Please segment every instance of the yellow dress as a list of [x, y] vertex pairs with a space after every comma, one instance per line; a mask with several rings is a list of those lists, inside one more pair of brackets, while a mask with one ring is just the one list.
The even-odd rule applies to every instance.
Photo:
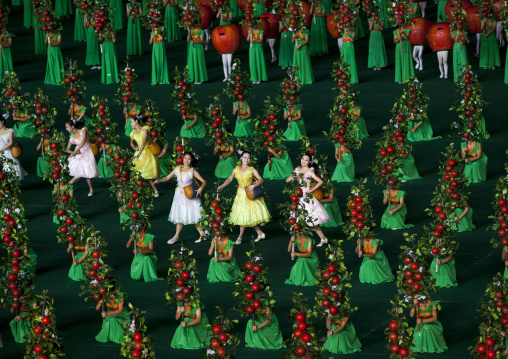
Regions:
[[235, 177], [239, 184], [232, 208], [229, 222], [232, 224], [247, 227], [251, 227], [268, 222], [272, 219], [265, 203], [264, 197], [260, 197], [254, 200], [249, 200], [246, 195], [244, 188], [253, 183], [252, 166], [244, 173], [240, 176], [240, 168], [236, 166], [235, 173]]
[[[158, 157], [152, 154], [152, 153], [148, 146], [149, 140], [148, 138], [144, 148], [140, 156], [137, 160], [133, 160], [135, 165], [133, 169], [141, 173], [142, 178], [147, 179], [156, 179], [160, 177], [160, 170], [158, 161]], [[143, 138], [143, 131], [138, 133], [134, 130], [130, 133], [130, 137], [136, 141], [138, 148], [141, 146]], [[150, 130], [149, 126], [144, 126], [143, 130]], [[134, 156], [138, 156], [138, 151], [136, 151]]]

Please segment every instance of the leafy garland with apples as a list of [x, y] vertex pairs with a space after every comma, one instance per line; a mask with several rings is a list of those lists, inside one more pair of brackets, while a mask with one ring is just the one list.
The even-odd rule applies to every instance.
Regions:
[[147, 327], [145, 324], [144, 314], [147, 312], [141, 312], [130, 303], [128, 305], [130, 311], [128, 316], [133, 317], [132, 322], [126, 322], [123, 324], [125, 341], [121, 343], [121, 348], [120, 355], [130, 358], [155, 359], [155, 353], [152, 348], [153, 346], [153, 339], [147, 335]]
[[181, 20], [181, 25], [187, 29], [199, 28], [201, 24], [200, 9], [198, 1], [194, 0], [183, 0], [180, 6], [180, 10], [181, 12], [180, 16]]
[[59, 21], [59, 17], [55, 14], [54, 6], [51, 0], [41, 0], [37, 1], [34, 1], [34, 26], [38, 26], [44, 33], [49, 32], [60, 32], [62, 29], [61, 23]]
[[[305, 15], [303, 11], [302, 4], [303, 0], [290, 0], [285, 2], [285, 6], [282, 6], [281, 2], [279, 9], [279, 14], [283, 16], [286, 20], [290, 31], [299, 31], [303, 29], [306, 25], [305, 20]], [[282, 14], [280, 10], [284, 10]]]
[[181, 72], [176, 66], [174, 79], [175, 85], [175, 90], [172, 91], [171, 95], [171, 99], [173, 102], [173, 106], [174, 110], [178, 111], [181, 115], [194, 114], [198, 114], [198, 117], [201, 112], [196, 99], [196, 95], [193, 89], [193, 82], [191, 81], [188, 68], [186, 67]]
[[352, 84], [349, 74], [349, 68], [342, 58], [340, 58], [333, 63], [333, 67], [331, 73], [333, 81], [338, 85], [331, 90], [336, 91], [347, 98], [356, 98], [360, 92], [354, 88], [354, 84]]
[[11, 11], [10, 7], [2, 1], [2, 3], [0, 3], [0, 29], [7, 29], [8, 25], [9, 16]]
[[206, 145], [210, 146], [226, 144], [232, 142], [232, 133], [228, 129], [229, 121], [225, 112], [226, 112], [222, 96], [217, 94], [211, 96], [212, 102], [209, 106], [206, 111], [206, 116], [212, 124], [206, 126]]
[[403, 311], [408, 308], [406, 301], [397, 295], [394, 299], [389, 301], [391, 302], [393, 308], [388, 311], [391, 316], [391, 320], [388, 326], [385, 330], [385, 334], [388, 341], [387, 346], [387, 350], [390, 351], [390, 359], [399, 359], [401, 358], [414, 359], [416, 354], [411, 350], [411, 346], [413, 343], [412, 335], [414, 331], [414, 328], [409, 326], [407, 319]]
[[[270, 147], [275, 151], [287, 150], [284, 145], [282, 138], [283, 134], [283, 130], [279, 127], [279, 117], [280, 107], [274, 105], [269, 96], [264, 102], [264, 109], [262, 113], [257, 115], [255, 119], [255, 128], [257, 135], [254, 140], [253, 145], [257, 153], [258, 152], [262, 152], [266, 147]], [[268, 152], [268, 158], [270, 159], [272, 155]]]
[[411, 15], [408, 14], [408, 11], [413, 3], [411, 0], [397, 0], [389, 3], [387, 7], [388, 22], [392, 27], [396, 27], [400, 26], [404, 27], [408, 25]]
[[371, 201], [371, 197], [368, 189], [366, 189], [367, 178], [359, 178], [357, 183], [352, 185], [350, 191], [347, 201], [347, 209], [346, 215], [349, 220], [343, 225], [342, 230], [347, 237], [347, 239], [354, 240], [361, 239], [368, 235], [377, 225], [373, 215], [373, 209], [370, 203]]
[[134, 91], [134, 82], [138, 76], [135, 72], [130, 62], [128, 56], [127, 58], [125, 67], [119, 74], [119, 85], [116, 91], [116, 97], [113, 102], [119, 105], [123, 105], [124, 107], [128, 107], [132, 104], [138, 102], [139, 98], [139, 94]]
[[[411, 77], [406, 82], [406, 87], [402, 95], [394, 105], [391, 111], [399, 124], [398, 129], [400, 130], [402, 125], [403, 132], [409, 130], [408, 123], [411, 120], [415, 125], [419, 122], [424, 120], [428, 106], [429, 97], [423, 93], [423, 83], [420, 82], [417, 77]], [[408, 118], [412, 116], [414, 116], [413, 121]]]
[[215, 307], [219, 312], [219, 316], [210, 324], [206, 326], [212, 330], [212, 335], [209, 346], [206, 351], [205, 355], [207, 359], [215, 359], [218, 357], [228, 359], [235, 359], [231, 354], [234, 349], [239, 343], [240, 341], [234, 331], [234, 325], [238, 323], [238, 320], [230, 320], [224, 316], [225, 310], [219, 307]]
[[85, 87], [84, 75], [83, 71], [78, 67], [77, 60], [69, 59], [69, 65], [65, 71], [61, 82], [60, 83], [62, 87], [66, 90], [66, 93], [63, 97], [63, 101], [66, 105], [69, 101], [74, 104], [81, 104], [85, 95], [86, 85]]
[[276, 99], [277, 103], [280, 108], [287, 110], [289, 106], [295, 106], [301, 103], [301, 91], [302, 85], [300, 80], [297, 76], [298, 69], [288, 69], [287, 76], [288, 77], [284, 78], [280, 84]]
[[[201, 212], [203, 216], [200, 222], [200, 226], [204, 230], [207, 239], [219, 238], [228, 234], [228, 232], [232, 232], [232, 226], [229, 220], [233, 199], [224, 192], [223, 191], [220, 197], [218, 193], [214, 193], [206, 192], [202, 198], [203, 203]], [[220, 185], [217, 181], [214, 185], [215, 189]]]
[[169, 168], [175, 168], [183, 163], [184, 152], [191, 152], [193, 151], [190, 145], [190, 139], [181, 137], [177, 137], [174, 142], [172, 148], [171, 158], [169, 161]]
[[113, 35], [115, 31], [111, 19], [111, 8], [109, 2], [102, 1], [102, 2], [91, 3], [90, 5], [93, 6], [89, 9], [88, 16], [91, 19], [90, 24], [94, 29], [94, 36], [97, 37], [102, 47], [102, 42], [107, 39], [112, 39]]
[[487, 21], [492, 20], [497, 21], [495, 20], [500, 20], [499, 16], [502, 8], [504, 6], [500, 6], [501, 9], [497, 8], [498, 2], [495, 1], [483, 0], [479, 2], [478, 3], [477, 7], [479, 16], [481, 21]]
[[252, 85], [249, 72], [245, 71], [242, 71], [240, 58], [235, 58], [231, 67], [231, 73], [226, 82], [226, 87], [223, 92], [228, 97], [234, 102], [239, 101], [247, 101], [250, 97]]
[[1, 105], [5, 113], [9, 113], [10, 111], [21, 110], [28, 107], [28, 103], [29, 93], [21, 94], [21, 87], [19, 79], [17, 75], [14, 71], [6, 71], [2, 78], [2, 82], [4, 86], [2, 90], [2, 94]]
[[369, 0], [365, 0], [361, 2], [362, 9], [363, 11], [367, 16], [369, 18], [373, 16], [373, 14], [377, 13], [379, 11], [375, 5], [376, 4], [375, 1]]
[[143, 25], [147, 30], [156, 32], [158, 31], [164, 34], [165, 18], [165, 6], [162, 0], [152, 0], [144, 2], [145, 6], [144, 11], [146, 14], [142, 22]]
[[108, 104], [108, 99], [99, 97], [92, 96], [90, 104], [91, 112], [92, 125], [95, 129], [96, 136], [99, 143], [109, 144], [117, 144], [119, 140], [119, 137], [116, 129], [118, 125], [112, 118]]
[[[495, 249], [501, 246], [505, 247], [508, 246], [507, 230], [508, 226], [508, 203], [507, 199], [508, 193], [508, 176], [501, 176], [496, 182], [494, 198], [492, 205], [493, 209], [489, 217], [492, 221], [492, 223], [488, 229], [494, 232], [494, 236], [490, 242]], [[508, 174], [508, 163], [505, 163], [505, 170]], [[508, 155], [508, 151], [506, 151], [506, 155]]]
[[45, 135], [50, 133], [53, 129], [57, 112], [56, 108], [52, 107], [51, 102], [49, 96], [43, 94], [43, 90], [39, 88], [33, 99], [29, 103], [29, 112], [32, 116], [29, 116], [29, 120], [34, 126], [35, 131], [40, 135]]
[[[158, 107], [156, 102], [152, 100], [147, 100], [143, 107], [144, 111], [144, 115], [147, 119], [146, 126], [150, 127], [149, 135], [150, 135], [152, 143], [159, 142], [160, 144], [159, 146], [164, 143], [164, 141], [166, 134], [166, 124], [164, 119], [160, 118], [160, 111]], [[162, 147], [160, 149], [162, 152]]]
[[447, 19], [450, 23], [450, 31], [460, 31], [464, 29], [464, 25], [466, 25], [466, 21], [468, 17], [465, 7], [464, 3], [459, 0], [451, 1], [453, 5], [450, 9], [450, 15], [452, 16], [447, 16]]
[[167, 283], [169, 288], [165, 295], [168, 304], [178, 304], [180, 305], [187, 301], [194, 303], [199, 303], [199, 294], [198, 279], [197, 262], [193, 255], [193, 250], [189, 249], [182, 241], [180, 248], [172, 250], [169, 260], [169, 266]]
[[359, 15], [359, 10], [358, 5], [356, 5], [352, 2], [344, 0], [338, 2], [338, 6], [336, 6], [336, 10], [334, 13], [334, 21], [337, 25], [337, 29], [342, 33], [346, 30], [351, 31], [355, 31], [357, 23], [357, 18]]

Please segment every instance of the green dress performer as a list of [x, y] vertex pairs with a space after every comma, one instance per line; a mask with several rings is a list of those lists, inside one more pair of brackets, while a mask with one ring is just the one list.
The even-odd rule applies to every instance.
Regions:
[[47, 50], [46, 39], [45, 33], [42, 30], [42, 25], [38, 23], [35, 23], [34, 31], [35, 49], [35, 53], [36, 55], [47, 54]]
[[4, 28], [0, 37], [0, 42], [1, 46], [0, 51], [0, 74], [4, 74], [8, 71], [13, 70], [12, 56], [11, 55], [12, 38], [11, 34]]
[[280, 349], [284, 347], [282, 335], [276, 315], [273, 313], [272, 306], [267, 298], [264, 298], [260, 300], [261, 302], [261, 308], [255, 309], [254, 324], [252, 319], [249, 320], [246, 327], [245, 336], [246, 347], [267, 350], [273, 350]]
[[437, 256], [433, 256], [432, 262], [430, 266], [430, 270], [432, 278], [436, 279], [435, 286], [441, 288], [452, 287], [456, 287], [458, 284], [456, 276], [455, 260], [454, 259], [453, 254], [450, 254], [446, 256], [439, 256], [439, 260]]
[[336, 314], [329, 314], [326, 320], [327, 330], [327, 338], [322, 348], [323, 351], [325, 351], [336, 354], [350, 354], [361, 351], [361, 344], [358, 338], [353, 324], [350, 322], [349, 317], [340, 317]]
[[80, 7], [78, 6], [77, 5], [76, 10], [74, 28], [74, 41], [85, 41], [86, 37], [87, 29], [84, 23], [85, 21], [85, 17]]
[[63, 60], [60, 47], [61, 41], [61, 35], [58, 33], [49, 32], [47, 36], [48, 46], [47, 64], [45, 77], [44, 84], [49, 85], [59, 85], [62, 80], [62, 75], [64, 68]]
[[293, 58], [293, 68], [298, 68], [297, 75], [303, 85], [310, 84], [314, 83], [314, 79], [308, 45], [309, 41], [309, 31], [306, 29], [302, 29], [293, 34], [293, 39], [292, 40], [295, 44]]
[[178, 9], [178, 0], [165, 0], [165, 23], [166, 35], [165, 39], [169, 42], [180, 41], [182, 36], [181, 37], [181, 32], [179, 24], [180, 20]]
[[250, 107], [246, 101], [238, 101], [233, 103], [233, 115], [237, 115], [235, 130], [233, 136], [241, 138], [242, 137], [256, 137], [256, 134], [252, 117], [251, 116], [251, 111]]
[[468, 42], [468, 38], [465, 30], [464, 29], [460, 30], [451, 30], [451, 36], [454, 41], [453, 52], [453, 65], [454, 81], [456, 82], [458, 81], [458, 77], [462, 70], [469, 64], [467, 54], [466, 43]]
[[[414, 304], [418, 308], [417, 317], [417, 323], [413, 335], [413, 344], [410, 348], [417, 353], [441, 353], [448, 350], [443, 334], [443, 328], [438, 319], [437, 312], [437, 303], [433, 302], [430, 298], [426, 298], [419, 301], [415, 297]], [[412, 308], [410, 314], [412, 318], [415, 314], [415, 308]]]
[[412, 54], [411, 45], [409, 41], [409, 37], [412, 29], [408, 26], [404, 30], [400, 25], [399, 28], [393, 31], [394, 36], [395, 50], [395, 82], [400, 83], [404, 82], [409, 78], [414, 76], [414, 72]]
[[433, 140], [442, 138], [441, 136], [433, 137], [433, 130], [429, 119], [427, 114], [423, 114], [423, 119], [418, 122], [414, 120], [414, 115], [411, 114], [408, 118], [411, 121], [408, 121], [408, 129], [410, 130], [407, 134], [407, 139], [412, 142]]
[[19, 313], [10, 321], [9, 325], [11, 329], [12, 334], [16, 343], [24, 344], [25, 342], [24, 336], [31, 330], [31, 321], [25, 318], [31, 314], [32, 310], [36, 308], [36, 303], [33, 297], [28, 298], [30, 299], [21, 298], [21, 305], [19, 309]]
[[199, 28], [194, 29], [189, 29], [187, 39], [187, 66], [189, 70], [189, 74], [190, 78], [194, 83], [199, 84], [208, 80], [203, 44], [204, 40], [204, 31]]
[[156, 30], [155, 29], [151, 36], [150, 40], [150, 44], [153, 44], [152, 55], [152, 64], [151, 85], [164, 84], [169, 84], [168, 67], [167, 63], [165, 47], [164, 42], [164, 38], [161, 33]]
[[380, 9], [380, 19], [382, 19], [386, 25], [387, 23], [388, 25], [389, 16], [388, 18], [387, 9], [387, 0], [374, 0], [374, 5]]
[[187, 138], [204, 138], [206, 133], [205, 127], [202, 119], [200, 115], [196, 113], [189, 113], [188, 111], [186, 115], [182, 115], [182, 119], [186, 122], [182, 126], [180, 132], [180, 136]]
[[136, 55], [142, 55], [144, 51], [143, 40], [143, 34], [141, 26], [142, 9], [140, 4], [135, 2], [131, 2], [126, 5], [127, 13], [127, 56]]
[[374, 70], [378, 70], [388, 65], [385, 46], [383, 35], [382, 36], [382, 31], [384, 28], [385, 21], [380, 17], [379, 13], [376, 13], [369, 21], [369, 27], [370, 31], [368, 55], [368, 68], [374, 68]]
[[344, 224], [341, 214], [338, 201], [335, 195], [335, 190], [333, 185], [332, 185], [328, 194], [325, 193], [320, 201], [330, 218], [331, 220], [320, 225], [326, 228], [336, 227], [340, 226]]
[[104, 144], [103, 148], [102, 149], [103, 153], [100, 157], [100, 158], [98, 162], [98, 169], [100, 178], [107, 179], [111, 178], [114, 174], [114, 170], [109, 165], [109, 161], [111, 157], [111, 154], [113, 150], [116, 146], [115, 144]]
[[263, 174], [263, 179], [279, 180], [288, 178], [294, 170], [291, 160], [288, 153], [287, 149], [283, 146], [279, 151], [275, 151], [272, 147], [267, 147], [268, 152], [271, 154], [271, 158], [269, 158], [268, 162], [265, 166]]
[[477, 183], [485, 181], [487, 176], [487, 166], [488, 160], [487, 156], [483, 152], [481, 143], [476, 141], [469, 140], [466, 142], [461, 144], [461, 153], [462, 157], [465, 161], [465, 165], [464, 174], [470, 184], [473, 183]]
[[129, 103], [125, 108], [124, 106], [124, 112], [126, 124], [125, 123], [124, 130], [125, 136], [130, 137], [130, 134], [133, 130], [129, 120], [129, 118], [136, 116], [141, 114], [142, 107], [136, 102], [131, 102], [133, 103]]
[[113, 29], [117, 31], [122, 29], [125, 27], [126, 15], [123, 10], [123, 1], [121, 0], [112, 0], [108, 3], [110, 3], [110, 21], [111, 21], [113, 25]]
[[122, 325], [130, 320], [128, 313], [128, 308], [125, 302], [127, 295], [113, 288], [113, 292], [110, 297], [100, 300], [96, 306], [96, 310], [100, 310], [103, 305], [107, 307], [102, 311], [103, 321], [101, 330], [95, 338], [100, 343], [113, 342], [119, 344], [125, 341], [124, 332]]
[[87, 279], [85, 275], [84, 270], [82, 263], [86, 258], [88, 254], [87, 249], [84, 244], [84, 243], [76, 241], [74, 245], [70, 243], [67, 251], [68, 253], [74, 250], [77, 252], [73, 256], [73, 262], [70, 268], [68, 273], [68, 277], [74, 281], [83, 281]]
[[365, 236], [363, 240], [358, 240], [357, 242], [358, 246], [355, 248], [355, 252], [358, 253], [359, 257], [364, 257], [359, 272], [359, 278], [361, 283], [377, 284], [390, 282], [394, 280], [395, 278], [392, 272], [386, 256], [381, 248], [383, 241], [378, 239], [375, 239], [371, 236]]
[[115, 84], [119, 83], [118, 67], [117, 63], [116, 48], [116, 35], [113, 33], [111, 37], [105, 38], [102, 44], [101, 65], [102, 63], [101, 72], [101, 83], [106, 84]]
[[[299, 235], [295, 245], [295, 236], [292, 236], [288, 246], [288, 252], [291, 252], [292, 259], [297, 256], [297, 261], [293, 266], [290, 273], [290, 277], [285, 282], [285, 284], [301, 286], [314, 286], [315, 273], [319, 265], [319, 260], [317, 255], [314, 250], [314, 243], [313, 239], [304, 235]], [[296, 251], [292, 250], [296, 247]]]
[[278, 65], [283, 69], [289, 68], [293, 66], [294, 44], [292, 40], [292, 32], [289, 31], [285, 22], [283, 21], [279, 21], [279, 31], [281, 32], [279, 52], [279, 60]]
[[134, 232], [127, 244], [127, 249], [135, 240], [134, 253], [134, 258], [131, 265], [131, 278], [134, 280], [139, 280], [143, 278], [145, 282], [157, 281], [158, 280], [163, 280], [157, 276], [156, 267], [157, 261], [157, 257], [154, 251], [154, 240], [155, 236], [146, 232], [146, 228], [141, 225], [141, 230], [137, 233]]
[[335, 143], [335, 158], [337, 161], [337, 165], [335, 169], [331, 178], [332, 180], [340, 183], [345, 182], [354, 182], [355, 178], [355, 165], [352, 150], [348, 149], [346, 144], [341, 144], [339, 147], [339, 143]]
[[25, 137], [30, 138], [31, 136], [37, 134], [32, 123], [28, 121], [28, 109], [24, 107], [23, 108], [14, 110], [12, 111], [13, 120], [16, 121], [14, 128], [16, 132], [16, 137]]
[[60, 17], [69, 16], [72, 12], [72, 8], [71, 1], [69, 0], [55, 0], [55, 11], [56, 15]]
[[223, 179], [228, 178], [236, 166], [236, 159], [235, 155], [233, 142], [229, 139], [220, 145], [216, 143], [214, 150], [214, 156], [220, 151], [219, 160], [215, 170], [215, 177]]
[[418, 172], [416, 167], [414, 158], [411, 152], [412, 150], [410, 145], [401, 145], [401, 152], [399, 157], [398, 162], [402, 167], [398, 169], [398, 173], [403, 175], [398, 179], [403, 182], [421, 179]]
[[236, 1], [237, 0], [230, 2], [230, 6], [233, 12], [233, 16], [234, 18], [241, 17], [243, 14]]
[[176, 330], [171, 343], [171, 347], [174, 349], [178, 349], [197, 350], [208, 346], [212, 335], [210, 327], [207, 328], [209, 321], [204, 311], [204, 305], [201, 305], [193, 303], [185, 302], [184, 305], [178, 304], [176, 316], [176, 320], [181, 319], [181, 323]]
[[447, 1], [448, 0], [437, 0], [438, 4], [437, 9], [437, 18], [436, 22], [438, 23], [440, 22], [444, 22], [448, 21], [446, 16], [445, 9]]
[[262, 81], [268, 81], [264, 56], [263, 46], [264, 36], [264, 31], [259, 28], [249, 28], [249, 33], [247, 41], [250, 43], [249, 48], [249, 64], [251, 81], [255, 84], [258, 84]]
[[473, 223], [472, 219], [473, 213], [473, 209], [466, 203], [463, 209], [455, 206], [454, 213], [454, 218], [455, 225], [452, 226], [452, 229], [458, 232], [471, 231], [477, 227]]
[[228, 237], [221, 237], [220, 239], [214, 238], [208, 252], [209, 255], [215, 255], [210, 260], [207, 276], [207, 280], [211, 283], [228, 282], [233, 282], [238, 281], [241, 277], [241, 271], [237, 264], [233, 251], [234, 242], [230, 241]]
[[405, 224], [405, 218], [407, 214], [407, 208], [404, 202], [405, 192], [397, 188], [392, 188], [383, 191], [384, 196], [383, 201], [384, 205], [388, 203], [388, 206], [382, 216], [381, 224], [381, 228], [386, 229], [401, 229], [413, 227], [413, 224]]
[[321, 0], [317, 0], [316, 2], [312, 4], [312, 8], [311, 13], [313, 12], [313, 17], [311, 25], [310, 33], [309, 50], [310, 55], [323, 54], [328, 54], [327, 36], [326, 23], [326, 11], [327, 7], [325, 5]]
[[91, 126], [91, 119], [90, 117], [86, 115], [87, 107], [81, 103], [81, 99], [79, 101], [75, 103], [71, 103], [68, 113], [71, 120], [75, 120], [84, 121], [85, 126]]
[[359, 139], [365, 139], [369, 137], [369, 135], [367, 131], [365, 119], [362, 117], [363, 107], [358, 105], [354, 105], [356, 106], [350, 110], [351, 115], [353, 120], [358, 128], [358, 129], [355, 134], [355, 136]]
[[[355, 31], [356, 35], [356, 39], [359, 40], [365, 37], [366, 36], [365, 33], [361, 19], [360, 12], [357, 12], [356, 26]], [[359, 2], [361, 1], [357, 1], [357, 4], [361, 3]]]
[[37, 148], [37, 151], [42, 150], [42, 154], [39, 158], [38, 156], [37, 167], [37, 176], [44, 179], [44, 175], [48, 173], [48, 170], [49, 162], [48, 160], [49, 154], [47, 154], [50, 150], [50, 143], [49, 139], [43, 137], [42, 136], [39, 144]]
[[342, 34], [343, 43], [342, 47], [341, 56], [342, 59], [349, 68], [349, 75], [351, 83], [358, 83], [358, 76], [356, 62], [354, 46], [355, 32], [353, 31], [349, 31], [345, 30]]
[[488, 20], [482, 20], [482, 28], [483, 30], [482, 35], [483, 37], [480, 44], [480, 52], [479, 67], [482, 69], [493, 69], [496, 67], [500, 67], [500, 53], [498, 43], [496, 37], [496, 19], [490, 19]]
[[284, 119], [288, 119], [288, 126], [287, 130], [283, 134], [283, 139], [286, 141], [299, 141], [301, 136], [307, 137], [307, 135], [304, 122], [301, 113], [302, 105], [298, 104], [289, 104], [287, 108], [284, 108]]
[[34, 19], [34, 13], [35, 7], [36, 6], [32, 5], [32, 0], [23, 0], [24, 10], [23, 8], [24, 17], [23, 26], [27, 28], [31, 28], [34, 27], [35, 20]]
[[90, 66], [94, 69], [98, 66], [100, 66], [100, 50], [99, 41], [95, 34], [95, 28], [94, 30], [95, 23], [95, 19], [91, 18], [87, 15], [85, 15], [85, 23], [87, 27], [86, 38], [86, 52], [85, 65]]
[[[264, 1], [263, 0], [261, 1], [254, 1], [253, 4], [254, 16], [258, 17], [261, 15], [265, 14], [267, 11]], [[233, 3], [234, 0], [232, 0]]]

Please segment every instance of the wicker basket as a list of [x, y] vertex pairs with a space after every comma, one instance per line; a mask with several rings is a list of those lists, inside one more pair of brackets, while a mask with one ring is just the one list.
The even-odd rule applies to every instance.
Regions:
[[148, 146], [153, 155], [158, 155], [161, 153], [162, 147], [160, 144], [160, 142], [155, 139], [154, 138], [153, 142], [148, 144]]
[[194, 183], [190, 185], [183, 187], [183, 190], [185, 195], [187, 199], [195, 199], [197, 191], [201, 186], [198, 182], [194, 180]]
[[94, 155], [98, 155], [99, 153], [99, 146], [98, 139], [95, 137], [91, 137], [90, 140], [90, 146], [92, 151]]
[[[313, 197], [319, 201], [323, 198], [324, 194], [321, 188], [318, 188], [318, 189], [312, 192]], [[316, 182], [312, 182], [314, 183], [311, 183], [310, 189], [312, 189], [316, 186]]]
[[11, 147], [11, 152], [13, 157], [16, 158], [20, 157], [22, 155], [23, 151], [21, 146], [19, 142], [15, 142]]

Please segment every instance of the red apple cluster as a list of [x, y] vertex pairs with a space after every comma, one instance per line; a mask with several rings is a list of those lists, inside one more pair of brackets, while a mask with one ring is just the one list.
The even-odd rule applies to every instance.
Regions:
[[[133, 93], [131, 86], [130, 87], [129, 85], [124, 87], [124, 94], [123, 99], [124, 103], [127, 103], [132, 99]], [[125, 71], [125, 75], [126, 75], [125, 81], [127, 84], [131, 84], [134, 80], [132, 76], [132, 70], [129, 69]]]
[[275, 138], [274, 136], [276, 132], [276, 125], [270, 122], [276, 119], [276, 115], [272, 113], [270, 113], [267, 118], [263, 118], [263, 123], [266, 127], [264, 132], [265, 140], [262, 144], [266, 147], [269, 147], [271, 143], [275, 142]]
[[485, 339], [484, 343], [479, 344], [477, 347], [477, 352], [481, 354], [485, 354], [486, 358], [490, 359], [494, 359], [497, 355], [495, 350], [489, 348], [493, 348], [495, 346], [495, 342], [493, 338], [489, 337]]
[[348, 74], [344, 72], [345, 71], [339, 69], [336, 73], [338, 77], [339, 75], [340, 77], [338, 83], [337, 81], [337, 85], [343, 92], [348, 91], [349, 88], [345, 82], [346, 81], [349, 79]]
[[[181, 290], [176, 296], [176, 300], [180, 302], [183, 302], [186, 298], [188, 296], [192, 293], [192, 286], [188, 285], [189, 284], [185, 281], [190, 278], [191, 274], [187, 271], [185, 271], [185, 270], [180, 273], [180, 277], [176, 280], [176, 285], [181, 288]], [[183, 262], [181, 261], [177, 261], [173, 264], [176, 270], [181, 270], [183, 267]]]
[[395, 343], [390, 346], [390, 351], [393, 353], [397, 353], [403, 358], [408, 356], [410, 351], [406, 348], [402, 347], [398, 344], [399, 338], [399, 334], [398, 332], [399, 328], [399, 324], [396, 320], [392, 320], [389, 324], [389, 328], [393, 331], [389, 334], [389, 340]]
[[363, 212], [364, 208], [362, 204], [363, 198], [359, 196], [356, 196], [354, 200], [349, 203], [350, 214], [351, 218], [351, 223], [355, 225], [359, 229], [363, 229], [364, 227], [364, 222], [365, 216]]
[[221, 227], [223, 223], [222, 209], [218, 200], [211, 202], [211, 204], [212, 210], [209, 215], [208, 220], [209, 223], [213, 229], [214, 230], [214, 234], [216, 238], [220, 238], [224, 233], [221, 231]]
[[245, 269], [251, 273], [246, 275], [245, 278], [246, 282], [250, 284], [252, 290], [245, 293], [245, 298], [250, 301], [252, 301], [251, 304], [246, 307], [246, 312], [250, 314], [257, 312], [262, 312], [262, 304], [260, 300], [261, 298], [256, 299], [256, 294], [260, 291], [261, 287], [259, 283], [255, 283], [257, 279], [256, 274], [261, 272], [261, 266], [253, 264], [252, 262], [248, 261], [245, 265]]
[[143, 346], [142, 342], [143, 338], [142, 334], [135, 332], [133, 335], [134, 343], [132, 347], [133, 347], [133, 349], [131, 353], [133, 358], [140, 358], [141, 356], [141, 352], [143, 348]]
[[88, 9], [90, 5], [88, 3], [86, 0], [81, 0], [79, 4], [80, 4], [80, 9], [84, 11]]
[[312, 356], [306, 355], [307, 351], [306, 346], [311, 340], [311, 335], [305, 331], [308, 326], [306, 314], [302, 313], [296, 314], [297, 328], [293, 334], [294, 338], [299, 339], [302, 343], [295, 350], [297, 355], [305, 358], [303, 359], [311, 359]]
[[245, 100], [244, 99], [244, 95], [242, 92], [245, 88], [244, 84], [241, 82], [242, 78], [242, 76], [240, 75], [236, 75], [238, 76], [235, 76], [236, 83], [235, 84], [236, 89], [234, 92], [234, 96], [236, 96], [239, 101]]
[[507, 224], [506, 219], [508, 212], [508, 206], [506, 201], [504, 198], [500, 198], [497, 203], [500, 206], [499, 211], [502, 213], [498, 216], [497, 220], [500, 224], [500, 228], [497, 233], [500, 238], [501, 236], [501, 244], [504, 246], [508, 246], [508, 241], [507, 234], [508, 222]]
[[67, 96], [69, 96], [71, 102], [73, 103], [77, 103], [79, 100], [75, 95], [78, 91], [79, 90], [78, 87], [72, 85], [74, 81], [75, 82], [78, 81], [78, 77], [75, 75], [70, 75], [72, 76], [65, 77], [64, 80], [65, 83], [71, 86], [69, 90], [67, 92]]
[[92, 13], [90, 13], [90, 17], [93, 18], [95, 18], [95, 25], [94, 27], [96, 32], [100, 32], [108, 20], [106, 12], [102, 10], [98, 11], [100, 12]]
[[[455, 178], [459, 176], [458, 170], [457, 172], [454, 168], [455, 164], [456, 166], [456, 162], [453, 158], [448, 161], [448, 165], [445, 168], [444, 180], [448, 182], [445, 182], [446, 190], [449, 195], [450, 193], [454, 201], [459, 199], [459, 195], [456, 191], [456, 188], [459, 184], [457, 180]], [[440, 217], [439, 218], [443, 220], [440, 215]]]
[[37, 130], [42, 134], [46, 134], [48, 130], [44, 125], [43, 127], [43, 120], [41, 114], [42, 115], [48, 113], [48, 107], [42, 105], [41, 103], [37, 102], [35, 105], [35, 111], [34, 111], [37, 116], [41, 116], [41, 117], [36, 119], [34, 122], [36, 129]]
[[161, 14], [160, 10], [161, 6], [158, 7], [160, 8], [156, 8], [156, 4], [152, 1], [149, 5], [149, 9], [150, 9], [147, 13], [147, 20], [148, 24], [153, 28], [156, 29], [160, 26], [159, 25]]
[[18, 107], [14, 102], [15, 99], [17, 95], [18, 97], [18, 91], [11, 87], [9, 87], [5, 90], [4, 95], [4, 96], [8, 98], [11, 97], [11, 99], [8, 99], [9, 103], [7, 106], [7, 109], [10, 110], [16, 110], [19, 108]]
[[177, 84], [180, 90], [178, 94], [178, 97], [180, 100], [179, 106], [182, 107], [180, 111], [182, 115], [188, 114], [187, 113], [186, 105], [189, 103], [191, 99], [187, 96], [188, 87], [186, 83], [184, 81], [180, 80]]
[[338, 23], [338, 27], [342, 33], [345, 29], [354, 29], [356, 26], [356, 16], [353, 11], [353, 9], [348, 6], [344, 4], [340, 4], [339, 7], [338, 11], [336, 13], [339, 19]]
[[370, 0], [366, 0], [362, 2], [363, 8], [363, 9], [368, 17], [371, 17], [374, 11], [375, 5], [374, 7], [375, 2]]
[[[339, 298], [339, 294], [331, 288], [340, 283], [340, 278], [334, 274], [337, 269], [334, 264], [330, 264], [322, 274], [322, 277], [327, 281], [328, 285], [324, 287], [322, 291], [324, 295], [330, 296], [329, 295], [333, 296], [334, 300], [336, 300]], [[321, 303], [323, 307], [328, 308], [329, 313], [334, 314], [338, 312], [338, 308], [327, 299], [323, 299]]]
[[123, 182], [127, 182], [129, 179], [130, 170], [129, 165], [129, 161], [125, 159], [118, 155], [115, 155], [113, 158], [116, 163], [114, 166], [115, 167], [114, 178], [120, 179], [122, 183]]
[[222, 326], [220, 325], [216, 325], [211, 328], [213, 329], [212, 330], [213, 336], [210, 342], [210, 346], [214, 349], [217, 355], [217, 356], [221, 358], [226, 356], [226, 351], [223, 346], [227, 341], [228, 341], [229, 337], [223, 330]]
[[405, 284], [411, 288], [406, 289], [406, 295], [411, 296], [420, 291], [422, 287], [421, 281], [423, 280], [423, 274], [420, 270], [422, 266], [407, 255], [404, 259], [404, 263], [405, 265], [403, 269], [404, 270]]

